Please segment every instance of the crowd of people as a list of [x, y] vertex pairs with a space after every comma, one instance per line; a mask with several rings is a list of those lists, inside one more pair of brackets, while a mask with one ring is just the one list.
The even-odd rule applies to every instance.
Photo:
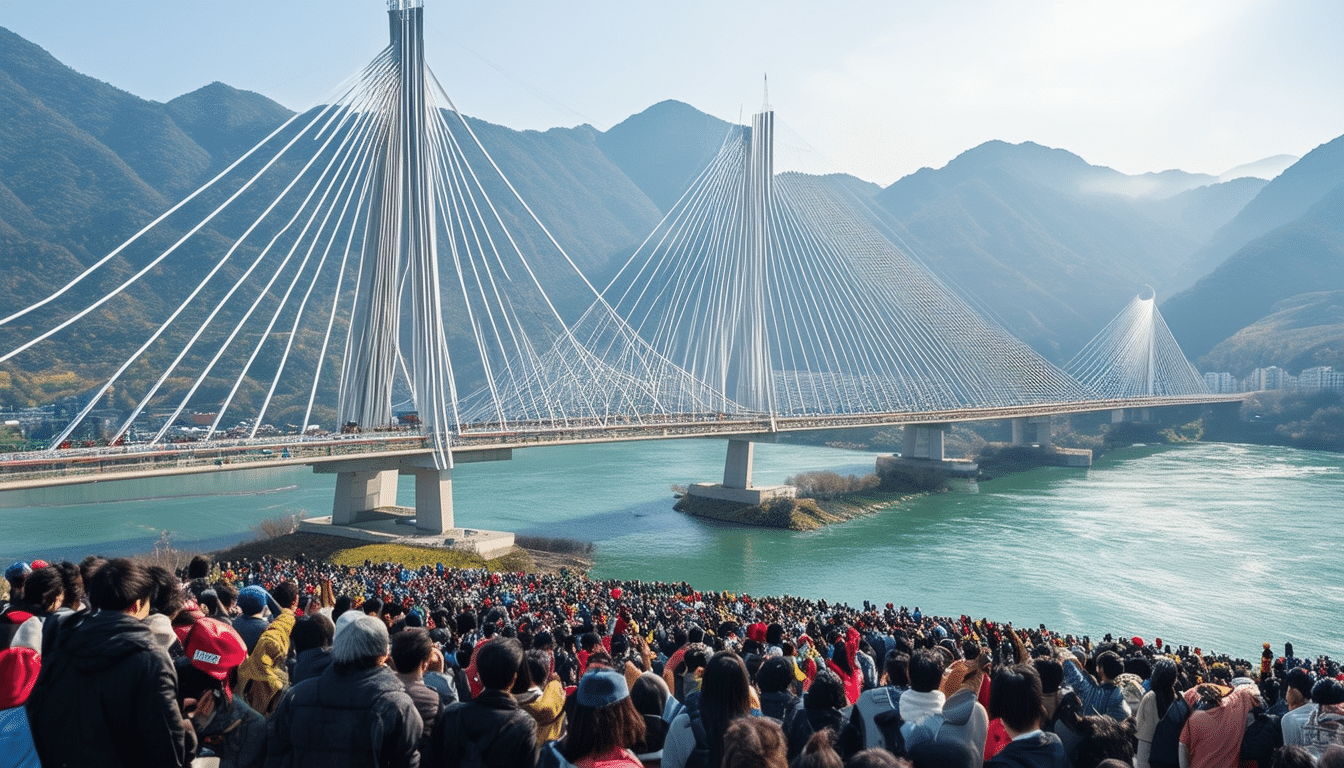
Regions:
[[1142, 637], [1078, 636], [980, 619], [923, 615], [917, 608], [702, 592], [685, 583], [595, 580], [576, 573], [526, 574], [375, 563], [341, 566], [299, 558], [215, 563], [201, 556], [179, 573], [125, 559], [16, 563], [7, 569], [8, 600], [0, 605], [0, 768], [15, 766], [434, 766], [696, 768], [931, 766], [954, 768], [1237, 768], [1344, 767], [1344, 674], [1329, 656], [1298, 657], [1290, 644], [1248, 660]]

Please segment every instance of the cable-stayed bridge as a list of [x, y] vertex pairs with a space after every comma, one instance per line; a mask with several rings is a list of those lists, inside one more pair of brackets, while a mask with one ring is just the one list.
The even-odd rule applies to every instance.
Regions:
[[[44, 452], [0, 462], [8, 487], [293, 463], [338, 475], [334, 522], [352, 522], [363, 512], [393, 502], [398, 474], [415, 475], [418, 529], [440, 533], [452, 527], [451, 474], [455, 462], [504, 458], [518, 446], [714, 435], [731, 436], [723, 486], [749, 491], [752, 441], [783, 431], [907, 423], [907, 454], [940, 460], [942, 426], [954, 422], [1216, 401], [1177, 349], [1151, 301], [1128, 309], [1063, 371], [972, 310], [849, 205], [803, 177], [773, 173], [773, 113], [767, 108], [726, 138], [716, 158], [606, 287], [595, 287], [510, 182], [424, 63], [421, 0], [390, 1], [390, 45], [320, 107], [296, 116], [215, 178], [43, 299], [0, 318], [0, 365], [30, 366], [75, 334], [99, 334], [123, 353]], [[267, 436], [266, 421], [340, 426], [340, 436]], [[100, 418], [102, 446], [70, 448]], [[199, 440], [179, 444], [183, 419], [200, 422]]]

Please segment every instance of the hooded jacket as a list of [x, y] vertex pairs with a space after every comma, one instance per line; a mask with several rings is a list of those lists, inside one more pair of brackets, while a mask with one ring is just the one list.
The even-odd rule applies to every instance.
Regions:
[[47, 623], [41, 672], [26, 707], [41, 762], [47, 768], [99, 768], [117, 766], [154, 768], [182, 766], [187, 760], [185, 730], [176, 699], [177, 673], [165, 650], [155, 642], [148, 626], [124, 612], [105, 610], [92, 614], [83, 612], [55, 617]]
[[988, 717], [984, 708], [978, 703], [976, 691], [963, 688], [943, 701], [941, 707], [936, 706], [942, 693], [936, 691], [927, 693], [908, 691], [903, 693], [897, 705], [903, 720], [902, 733], [907, 751], [923, 741], [951, 742], [956, 740], [968, 746], [974, 755], [974, 765], [982, 763], [988, 727]]

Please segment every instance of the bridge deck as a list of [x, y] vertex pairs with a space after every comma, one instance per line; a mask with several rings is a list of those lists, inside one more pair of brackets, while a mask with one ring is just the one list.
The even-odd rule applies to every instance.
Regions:
[[[262, 440], [226, 440], [178, 444], [121, 446], [36, 452], [0, 457], [0, 491], [36, 488], [138, 478], [313, 464], [338, 459], [426, 455], [432, 451], [428, 437], [417, 433], [377, 432], [357, 435], [282, 438]], [[706, 415], [639, 423], [584, 423], [574, 420], [561, 424], [508, 425], [505, 429], [472, 429], [453, 436], [453, 454], [525, 447], [723, 436], [764, 435], [780, 432], [992, 420], [1151, 407], [1234, 402], [1246, 398], [1245, 393], [1040, 404], [1021, 406], [896, 413], [729, 418]]]

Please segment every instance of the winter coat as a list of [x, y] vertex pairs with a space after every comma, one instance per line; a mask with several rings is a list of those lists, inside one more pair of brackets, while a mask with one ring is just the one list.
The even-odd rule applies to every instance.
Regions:
[[390, 669], [384, 666], [361, 669], [339, 669], [335, 665], [319, 676], [296, 685], [284, 696], [267, 724], [268, 740], [266, 768], [362, 768], [366, 766], [392, 766], [398, 768], [417, 768], [420, 763], [417, 745], [423, 730], [423, 723], [402, 683]]
[[220, 768], [261, 768], [266, 754], [267, 735], [265, 718], [246, 704], [241, 697], [227, 695], [220, 690], [209, 694], [215, 697], [215, 709], [209, 721], [203, 724], [197, 723], [197, 736], [202, 747], [210, 749], [220, 760]]
[[442, 713], [435, 727], [435, 765], [445, 768], [480, 765], [501, 768], [531, 768], [536, 764], [538, 753], [536, 721], [520, 708], [512, 696], [506, 692], [484, 689], [471, 702], [453, 704]]
[[985, 762], [985, 768], [1071, 768], [1071, 764], [1058, 737], [1053, 734], [1041, 732], [1033, 736], [1009, 742], [999, 753]]
[[42, 765], [48, 768], [97, 768], [117, 766], [151, 768], [183, 766], [187, 759], [185, 729], [176, 700], [177, 678], [175, 669], [165, 650], [154, 641], [150, 628], [129, 614], [105, 609], [96, 613], [81, 612], [53, 618], [47, 623], [41, 673], [27, 703], [27, 712]]
[[282, 693], [289, 684], [287, 661], [290, 644], [289, 637], [296, 621], [294, 612], [286, 608], [271, 623], [261, 635], [251, 653], [238, 668], [239, 687], [250, 707], [265, 716], [269, 716], [274, 710]]

